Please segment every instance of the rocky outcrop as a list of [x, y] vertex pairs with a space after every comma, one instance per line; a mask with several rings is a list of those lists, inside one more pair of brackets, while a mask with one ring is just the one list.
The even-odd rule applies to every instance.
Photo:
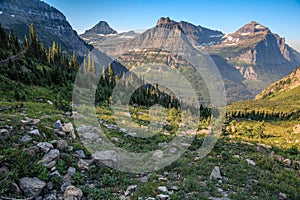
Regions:
[[165, 18], [163, 17], [159, 19], [158, 20], [156, 26], [156, 27], [170, 29], [174, 30], [181, 31], [196, 42], [195, 44], [196, 46], [203, 45], [211, 45], [216, 44], [221, 42], [221, 39], [224, 34], [220, 31], [211, 30], [200, 26], [196, 26], [190, 23], [183, 21], [177, 22], [173, 20], [172, 21], [169, 17]]
[[64, 15], [58, 10], [43, 2], [39, 0], [24, 0], [20, 1], [16, 0], [2, 0], [0, 3], [0, 10], [2, 13], [0, 16], [0, 22], [3, 28], [8, 30], [12, 30], [19, 38], [24, 38], [25, 33], [27, 36], [29, 32], [29, 25], [33, 23], [35, 28], [35, 31], [39, 39], [47, 46], [52, 45], [52, 42], [55, 41], [59, 43], [63, 49], [70, 52], [74, 51], [81, 56], [87, 54], [88, 48], [93, 48], [88, 45], [77, 35], [76, 31], [74, 31]]

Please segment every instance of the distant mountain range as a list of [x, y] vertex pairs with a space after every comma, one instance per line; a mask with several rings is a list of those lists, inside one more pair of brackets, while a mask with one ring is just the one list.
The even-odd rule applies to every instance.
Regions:
[[[260, 24], [254, 21], [243, 26], [233, 33], [225, 34], [220, 31], [210, 29], [183, 21], [177, 22], [167, 17], [163, 17], [159, 19], [154, 27], [147, 30], [142, 33], [136, 33], [133, 31], [123, 33], [119, 33], [109, 26], [107, 22], [101, 21], [79, 37], [68, 22], [63, 14], [58, 10], [39, 0], [0, 0], [0, 24], [8, 31], [12, 30], [19, 38], [23, 38], [25, 34], [28, 34], [28, 27], [32, 22], [35, 27], [36, 33], [41, 41], [48, 47], [55, 41], [59, 43], [64, 51], [75, 52], [81, 57], [88, 54], [87, 52], [95, 47], [94, 55], [102, 58], [97, 60], [95, 65], [99, 68], [110, 60], [109, 56], [121, 56], [120, 53], [130, 52], [138, 47], [142, 50], [143, 48], [154, 47], [158, 49], [170, 48], [176, 44], [177, 46], [189, 46], [197, 50], [208, 53], [215, 63], [223, 77], [229, 103], [240, 100], [253, 98], [269, 85], [274, 82], [287, 75], [297, 67], [300, 66], [300, 54], [285, 43], [285, 39], [274, 33], [267, 27]], [[127, 68], [131, 68], [131, 62], [126, 62], [125, 58], [129, 59], [132, 56], [128, 55], [123, 58], [123, 62], [127, 64]], [[118, 64], [119, 71], [126, 68], [120, 64]]]
[[[285, 44], [285, 39], [276, 34], [271, 32], [269, 28], [253, 21], [240, 28], [235, 32], [230, 34], [225, 34], [220, 31], [212, 30], [183, 21], [177, 22], [167, 17], [163, 17], [157, 20], [157, 25], [140, 34], [132, 32], [129, 36], [128, 33], [113, 33], [106, 34], [106, 30], [113, 30], [107, 23], [101, 27], [97, 25], [80, 36], [87, 42], [93, 45], [100, 50], [110, 55], [118, 55], [120, 49], [129, 51], [137, 47], [145, 47], [149, 46], [166, 47], [178, 42], [187, 43], [191, 43], [195, 49], [209, 53], [223, 76], [229, 102], [253, 98], [271, 83], [285, 76], [298, 66], [300, 65], [300, 55], [297, 51]], [[176, 36], [171, 35], [169, 30], [180, 34]], [[97, 32], [93, 31], [97, 26]], [[99, 24], [105, 24], [101, 21]]]

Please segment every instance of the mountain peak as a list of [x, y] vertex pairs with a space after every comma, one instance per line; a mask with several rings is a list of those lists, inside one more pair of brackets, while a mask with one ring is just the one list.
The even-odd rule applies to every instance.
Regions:
[[162, 17], [158, 19], [156, 26], [165, 25], [173, 22], [173, 23], [175, 22], [168, 17], [164, 18], [166, 17]]
[[116, 31], [110, 27], [108, 23], [105, 21], [98, 21], [100, 22], [93, 27], [85, 32], [86, 33], [102, 34], [106, 35], [111, 34], [117, 34], [117, 31]]
[[239, 34], [244, 33], [250, 33], [265, 32], [269, 33], [270, 31], [268, 27], [264, 26], [259, 23], [255, 21], [251, 21], [251, 22], [247, 24], [242, 27], [237, 31], [235, 32]]

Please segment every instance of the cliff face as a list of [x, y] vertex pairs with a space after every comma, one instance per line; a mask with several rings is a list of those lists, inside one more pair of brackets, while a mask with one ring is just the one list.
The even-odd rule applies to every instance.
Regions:
[[235, 68], [239, 70], [242, 76], [249, 81], [260, 82], [264, 84], [257, 84], [257, 88], [254, 88], [253, 93], [260, 92], [264, 86], [268, 85], [277, 80], [285, 76], [293, 70], [297, 66], [300, 64], [299, 53], [294, 50], [285, 44], [285, 39], [276, 34], [271, 32], [269, 28], [253, 21], [245, 25], [233, 33], [224, 35], [220, 44], [205, 48], [209, 53], [218, 55], [227, 59], [230, 64]]
[[211, 30], [200, 26], [196, 26], [190, 23], [183, 21], [178, 22], [174, 21], [167, 17], [167, 18], [161, 17], [163, 18], [158, 19], [156, 26], [157, 27], [169, 29], [178, 30], [182, 31], [185, 34], [196, 42], [194, 45], [198, 46], [203, 45], [209, 46], [210, 45], [217, 44], [221, 42], [221, 39], [224, 34], [220, 31]]
[[57, 41], [61, 45], [64, 50], [74, 51], [81, 56], [87, 54], [88, 48], [92, 48], [83, 41], [72, 28], [66, 19], [66, 18], [61, 12], [45, 3], [38, 0], [0, 0], [0, 11], [2, 11], [0, 17], [0, 22], [3, 27], [8, 30], [12, 30], [19, 38], [23, 38], [26, 33], [28, 36], [29, 24], [34, 23], [35, 31], [40, 40], [47, 46], [51, 45], [53, 41]]

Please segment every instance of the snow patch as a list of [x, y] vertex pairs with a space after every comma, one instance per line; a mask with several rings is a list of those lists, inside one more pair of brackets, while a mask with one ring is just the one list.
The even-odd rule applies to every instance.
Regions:
[[120, 36], [119, 38], [127, 39], [131, 39], [135, 37], [133, 36]]
[[248, 32], [244, 32], [246, 33], [241, 33], [242, 36], [250, 35], [252, 33]]
[[255, 29], [265, 29], [265, 26], [259, 25], [257, 25], [256, 24]]
[[0, 15], [4, 14], [3, 13], [3, 11], [0, 11]]
[[223, 37], [223, 35], [221, 34], [217, 35], [211, 35], [208, 37], [212, 38], [216, 38]]
[[16, 15], [12, 15], [10, 16], [14, 18], [15, 16]]
[[228, 46], [234, 46], [239, 44], [236, 43], [228, 43], [224, 45]]

